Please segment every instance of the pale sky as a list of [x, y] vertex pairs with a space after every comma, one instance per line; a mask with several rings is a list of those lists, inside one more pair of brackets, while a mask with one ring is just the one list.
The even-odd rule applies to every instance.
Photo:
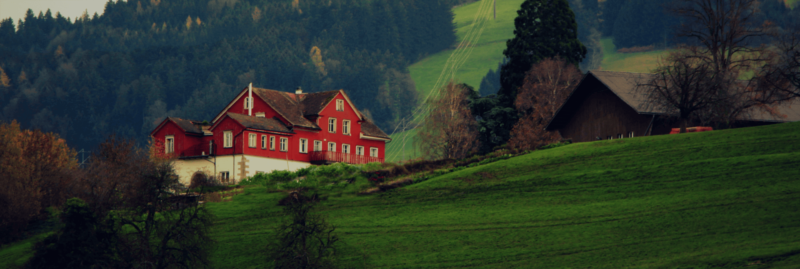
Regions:
[[23, 18], [27, 10], [32, 8], [34, 15], [38, 16], [39, 12], [45, 13], [48, 7], [55, 18], [56, 12], [60, 12], [64, 17], [69, 17], [73, 21], [78, 17], [82, 15], [85, 10], [88, 11], [90, 18], [95, 12], [102, 16], [105, 4], [109, 0], [0, 0], [0, 19], [12, 18], [16, 26], [18, 20]]

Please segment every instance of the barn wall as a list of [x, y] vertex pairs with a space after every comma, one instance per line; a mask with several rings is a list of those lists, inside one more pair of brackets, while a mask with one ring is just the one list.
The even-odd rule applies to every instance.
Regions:
[[570, 138], [575, 142], [594, 141], [598, 136], [602, 139], [607, 139], [611, 135], [615, 140], [621, 133], [624, 137], [628, 137], [629, 132], [634, 132], [634, 136], [643, 136], [653, 116], [639, 114], [609, 90], [604, 87], [595, 87], [583, 100], [573, 115], [559, 131], [562, 137], [566, 138]]

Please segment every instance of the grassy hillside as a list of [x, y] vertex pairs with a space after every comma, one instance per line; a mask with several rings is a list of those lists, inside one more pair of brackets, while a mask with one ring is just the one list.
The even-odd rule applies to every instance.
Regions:
[[[800, 122], [753, 128], [582, 143], [536, 152], [507, 160], [454, 172], [400, 189], [372, 196], [333, 195], [318, 207], [335, 226], [345, 248], [347, 267], [359, 265], [371, 268], [507, 267], [560, 268], [568, 267], [583, 268], [657, 267], [680, 268], [793, 268], [800, 263], [800, 182], [797, 175], [800, 159]], [[218, 216], [213, 234], [220, 244], [213, 258], [219, 268], [259, 268], [264, 266], [263, 250], [276, 222], [279, 208], [276, 204], [283, 194], [267, 193], [259, 186], [229, 202], [209, 205]]]
[[654, 69], [657, 65], [659, 58], [667, 55], [668, 51], [664, 50], [658, 50], [646, 52], [626, 53], [619, 53], [613, 42], [612, 38], [603, 38], [601, 42], [603, 49], [603, 60], [600, 68], [605, 71], [635, 72], [640, 73], [647, 73]]
[[[497, 1], [497, 19], [489, 21], [486, 25], [479, 41], [475, 43], [473, 52], [465, 62], [461, 69], [457, 70], [456, 79], [475, 87], [479, 87], [482, 77], [491, 69], [497, 68], [497, 64], [503, 59], [502, 51], [506, 48], [505, 41], [513, 37], [514, 24], [513, 20], [517, 15], [517, 11], [524, 0]], [[453, 52], [452, 49], [439, 52], [413, 64], [409, 68], [411, 75], [415, 82], [418, 90], [422, 96], [426, 96], [436, 82], [447, 60]], [[458, 7], [453, 9], [455, 15], [454, 22], [456, 26], [458, 41], [462, 41], [465, 35], [469, 30], [480, 5], [480, 1]]]
[[[486, 268], [611, 268], [634, 267], [697, 268], [795, 268], [800, 262], [800, 196], [800, 122], [760, 127], [677, 135], [670, 135], [574, 144], [458, 171], [402, 188], [375, 195], [332, 194], [317, 207], [337, 229], [342, 245], [344, 268], [403, 268], [477, 267]], [[267, 193], [263, 187], [251, 187], [231, 201], [208, 205], [217, 216], [211, 235], [219, 243], [212, 257], [216, 268], [262, 268], [267, 265], [264, 250], [275, 226], [280, 222], [278, 201], [286, 194]], [[11, 267], [24, 261], [32, 242], [23, 242], [0, 249], [0, 267]]]

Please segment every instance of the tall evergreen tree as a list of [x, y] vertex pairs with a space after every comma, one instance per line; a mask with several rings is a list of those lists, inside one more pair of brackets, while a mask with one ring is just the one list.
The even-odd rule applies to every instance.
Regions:
[[518, 89], [522, 85], [525, 73], [536, 63], [547, 58], [558, 56], [571, 64], [578, 65], [586, 55], [587, 49], [578, 39], [577, 22], [567, 0], [526, 0], [518, 11], [518, 16], [515, 20], [515, 37], [507, 42], [507, 47], [503, 53], [510, 61], [500, 70], [501, 80], [501, 87], [496, 98], [473, 102], [473, 115], [481, 115], [480, 126], [480, 138], [482, 147], [481, 152], [487, 152], [509, 140], [511, 129], [516, 122], [518, 117], [513, 105]]

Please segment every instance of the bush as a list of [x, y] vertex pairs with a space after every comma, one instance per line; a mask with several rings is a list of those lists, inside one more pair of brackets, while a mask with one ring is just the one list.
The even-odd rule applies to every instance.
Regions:
[[313, 207], [318, 199], [317, 195], [305, 196], [299, 192], [292, 192], [289, 197], [282, 200], [285, 218], [284, 223], [278, 227], [274, 241], [268, 247], [268, 260], [274, 263], [273, 268], [334, 268], [338, 237], [333, 234], [335, 227], [327, 223], [321, 215], [313, 213]]
[[203, 172], [199, 171], [194, 173], [191, 179], [189, 188], [190, 190], [203, 193], [208, 192], [218, 191], [220, 189], [224, 188], [224, 185], [213, 177], [208, 176]]
[[67, 201], [65, 209], [60, 216], [64, 225], [62, 229], [54, 234], [49, 236], [42, 241], [36, 244], [34, 248], [35, 254], [28, 262], [26, 267], [31, 268], [112, 268], [120, 265], [114, 258], [113, 250], [115, 246], [116, 237], [111, 225], [106, 222], [97, 221], [98, 219], [83, 200], [76, 198], [72, 198]]

